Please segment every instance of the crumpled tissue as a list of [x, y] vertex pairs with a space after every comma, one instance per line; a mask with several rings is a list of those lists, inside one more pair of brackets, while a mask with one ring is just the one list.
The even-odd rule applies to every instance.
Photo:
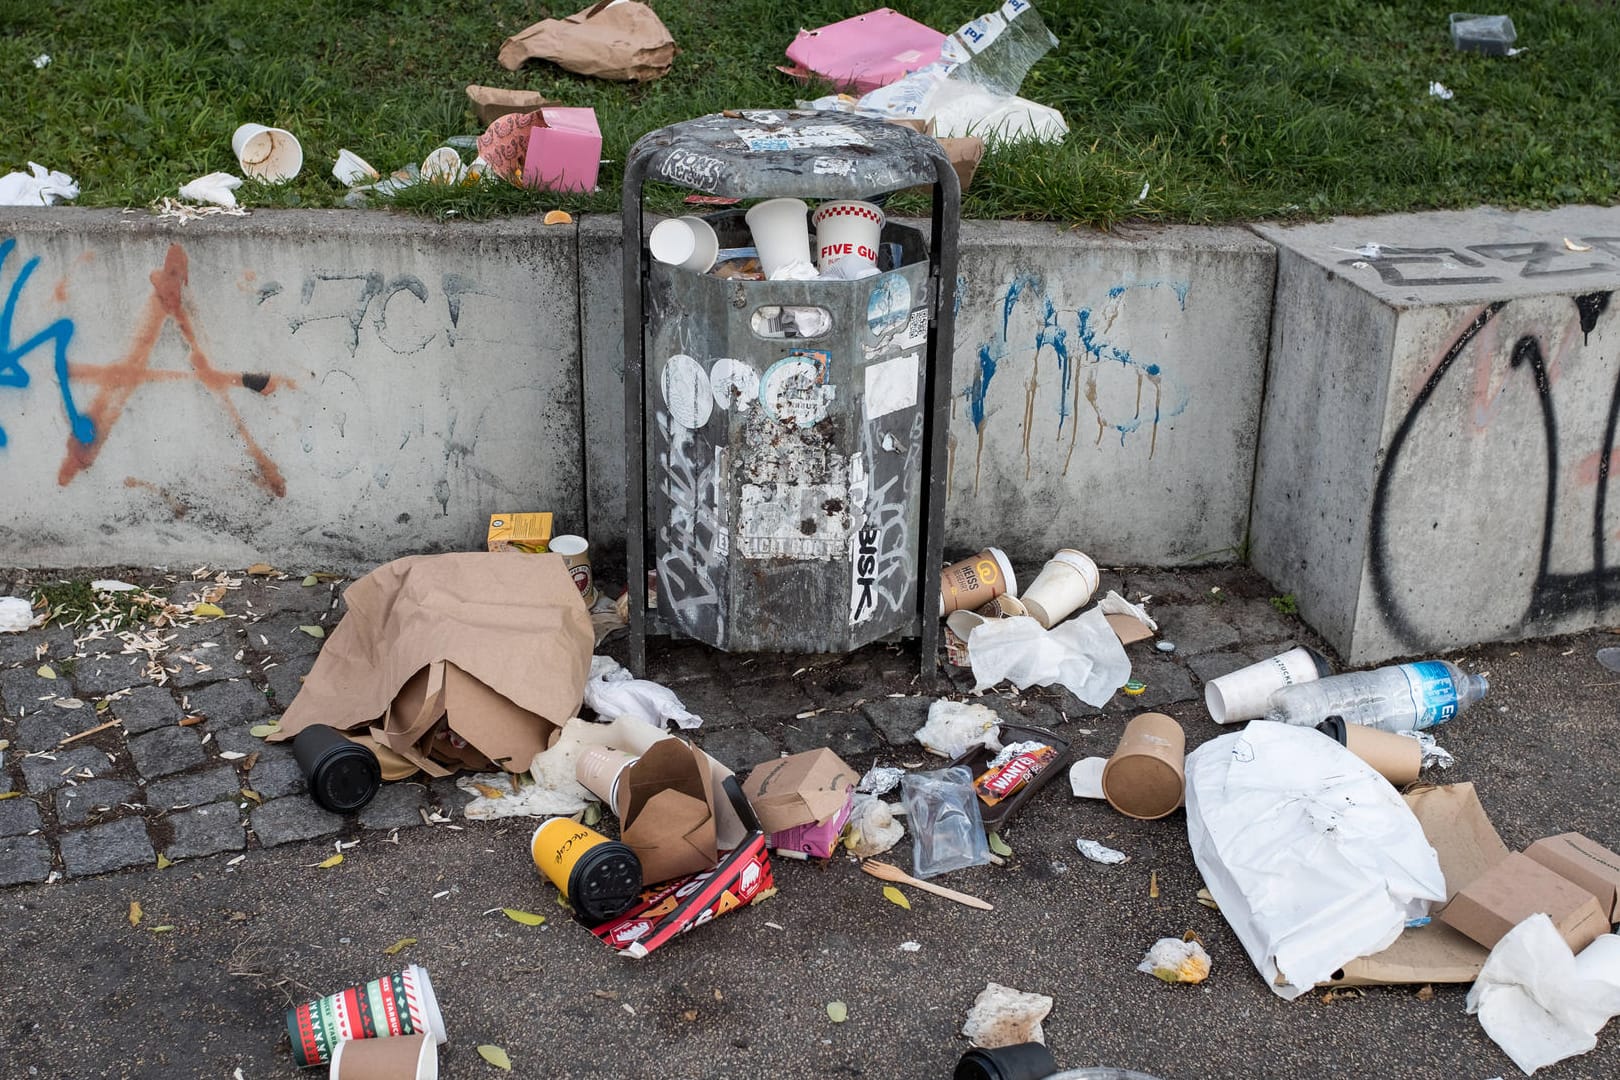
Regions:
[[1483, 1029], [1526, 1075], [1571, 1056], [1585, 1053], [1596, 1047], [1598, 1031], [1620, 1011], [1620, 935], [1602, 935], [1576, 957], [1547, 915], [1538, 913], [1524, 920], [1495, 945], [1467, 997], [1467, 1012], [1478, 1015]]
[[77, 198], [80, 192], [79, 186], [69, 175], [59, 171], [49, 170], [34, 162], [28, 162], [32, 175], [19, 171], [12, 172], [0, 177], [0, 205], [27, 206], [48, 206], [58, 202]]
[[859, 858], [873, 857], [890, 851], [905, 835], [904, 826], [897, 819], [903, 811], [901, 806], [884, 802], [875, 795], [854, 794], [852, 804], [852, 809], [846, 825], [845, 846], [851, 854]]
[[914, 733], [914, 738], [929, 751], [949, 759], [955, 759], [973, 747], [982, 745], [992, 750], [1000, 750], [999, 730], [1000, 720], [996, 713], [982, 705], [940, 699], [930, 706], [927, 722]]
[[629, 672], [609, 657], [594, 656], [592, 660], [590, 677], [584, 689], [584, 703], [606, 720], [628, 715], [663, 730], [667, 721], [673, 720], [681, 730], [692, 730], [701, 726], [702, 718], [687, 710], [674, 692], [656, 682], [634, 679]]
[[1090, 706], [1101, 707], [1129, 680], [1132, 664], [1100, 608], [1095, 607], [1049, 631], [1027, 615], [989, 621], [973, 629], [968, 643], [971, 664], [978, 692], [1008, 680], [1021, 689], [1034, 685], [1061, 684]]
[[236, 208], [237, 202], [234, 192], [244, 182], [241, 178], [225, 172], [214, 172], [203, 176], [181, 187], [178, 193], [180, 198], [188, 201], [207, 203], [228, 208]]
[[0, 633], [11, 633], [25, 631], [34, 625], [35, 619], [30, 601], [16, 597], [0, 597]]

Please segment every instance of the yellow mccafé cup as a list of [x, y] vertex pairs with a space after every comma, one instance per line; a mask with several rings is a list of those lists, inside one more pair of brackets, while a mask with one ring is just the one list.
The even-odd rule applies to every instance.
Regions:
[[531, 855], [539, 871], [557, 888], [580, 915], [590, 922], [601, 923], [622, 914], [634, 904], [642, 888], [642, 869], [638, 858], [630, 848], [568, 818], [560, 817], [547, 820], [537, 828], [531, 839]]

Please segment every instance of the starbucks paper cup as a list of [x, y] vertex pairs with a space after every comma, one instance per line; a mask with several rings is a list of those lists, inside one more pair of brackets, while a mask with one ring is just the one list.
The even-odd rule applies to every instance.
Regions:
[[1047, 562], [1038, 577], [1019, 597], [1030, 615], [1049, 630], [1085, 605], [1098, 588], [1100, 576], [1094, 560], [1074, 549], [1062, 549]]
[[705, 273], [714, 266], [719, 252], [719, 241], [713, 227], [699, 217], [686, 216], [662, 221], [652, 230], [649, 239], [649, 251], [654, 260], [698, 273]]
[[296, 137], [286, 130], [249, 123], [238, 127], [232, 136], [232, 149], [245, 175], [271, 183], [285, 182], [295, 178], [301, 169], [303, 161], [302, 149]]
[[1205, 700], [1212, 719], [1219, 724], [1231, 724], [1263, 717], [1268, 698], [1274, 692], [1287, 686], [1314, 681], [1331, 673], [1327, 660], [1314, 651], [1301, 647], [1219, 677], [1206, 684]]
[[811, 256], [807, 218], [808, 206], [803, 200], [791, 198], [776, 198], [759, 203], [747, 211], [745, 216], [757, 249], [762, 269], [767, 278], [773, 278], [780, 269], [793, 263], [809, 264]]
[[566, 566], [587, 607], [594, 606], [599, 594], [594, 584], [594, 576], [590, 558], [588, 541], [583, 537], [571, 535], [552, 537], [548, 544], [550, 552], [561, 555]]
[[447, 1034], [427, 972], [416, 964], [401, 971], [289, 1009], [285, 1015], [295, 1063], [304, 1068], [328, 1064], [337, 1046], [346, 1040], [373, 1039], [426, 1034], [438, 1045], [447, 1041]]
[[955, 611], [977, 609], [999, 596], [1017, 593], [1016, 577], [1009, 560], [999, 548], [989, 547], [975, 555], [951, 565], [941, 572], [940, 584], [942, 613], [947, 615]]
[[871, 203], [854, 200], [839, 200], [819, 205], [811, 216], [816, 229], [817, 267], [824, 272], [843, 259], [850, 258], [876, 266], [878, 259], [878, 247], [885, 218], [882, 209]]
[[438, 1080], [437, 1044], [427, 1034], [394, 1038], [349, 1040], [337, 1044], [333, 1051], [329, 1072], [329, 1080]]
[[1182, 803], [1185, 787], [1184, 771], [1185, 739], [1183, 730], [1173, 718], [1160, 713], [1144, 713], [1134, 718], [1127, 727], [1115, 751], [1103, 769], [1101, 781], [1104, 796], [1113, 807], [1128, 816], [1144, 820], [1161, 818], [1173, 812]]

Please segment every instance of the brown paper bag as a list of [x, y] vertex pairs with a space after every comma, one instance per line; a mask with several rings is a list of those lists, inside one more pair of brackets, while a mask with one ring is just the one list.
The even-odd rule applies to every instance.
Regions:
[[619, 81], [649, 81], [667, 74], [677, 50], [672, 37], [658, 16], [647, 5], [630, 0], [615, 4], [605, 0], [561, 20], [547, 18], [504, 41], [497, 58], [502, 66], [514, 72], [530, 59], [550, 60], [572, 73]]
[[472, 84], [466, 87], [466, 93], [474, 107], [479, 123], [486, 126], [500, 117], [508, 114], [533, 112], [548, 104], [554, 104], [535, 91], [507, 89]]
[[578, 712], [588, 674], [593, 638], [589, 615], [560, 556], [477, 552], [409, 557], [378, 568], [345, 590], [346, 612], [270, 741], [285, 741], [310, 724], [323, 723], [344, 731], [363, 727], [380, 744], [433, 775], [445, 775], [450, 768], [526, 770], [558, 726]]

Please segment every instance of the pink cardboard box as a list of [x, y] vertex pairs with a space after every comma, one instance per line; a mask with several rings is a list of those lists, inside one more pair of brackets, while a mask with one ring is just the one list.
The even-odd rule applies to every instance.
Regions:
[[803, 852], [815, 858], [828, 858], [834, 853], [840, 835], [852, 812], [853, 800], [850, 796], [839, 811], [832, 817], [822, 822], [799, 826], [771, 834], [770, 845], [773, 849]]
[[785, 52], [794, 67], [778, 69], [801, 79], [819, 77], [839, 88], [862, 94], [889, 84], [940, 59], [946, 35], [890, 9], [882, 8], [813, 30], [801, 30]]
[[602, 147], [602, 140], [594, 108], [547, 108], [540, 110], [545, 126], [536, 125], [530, 128], [522, 178], [523, 186], [561, 191], [591, 191], [596, 187]]

